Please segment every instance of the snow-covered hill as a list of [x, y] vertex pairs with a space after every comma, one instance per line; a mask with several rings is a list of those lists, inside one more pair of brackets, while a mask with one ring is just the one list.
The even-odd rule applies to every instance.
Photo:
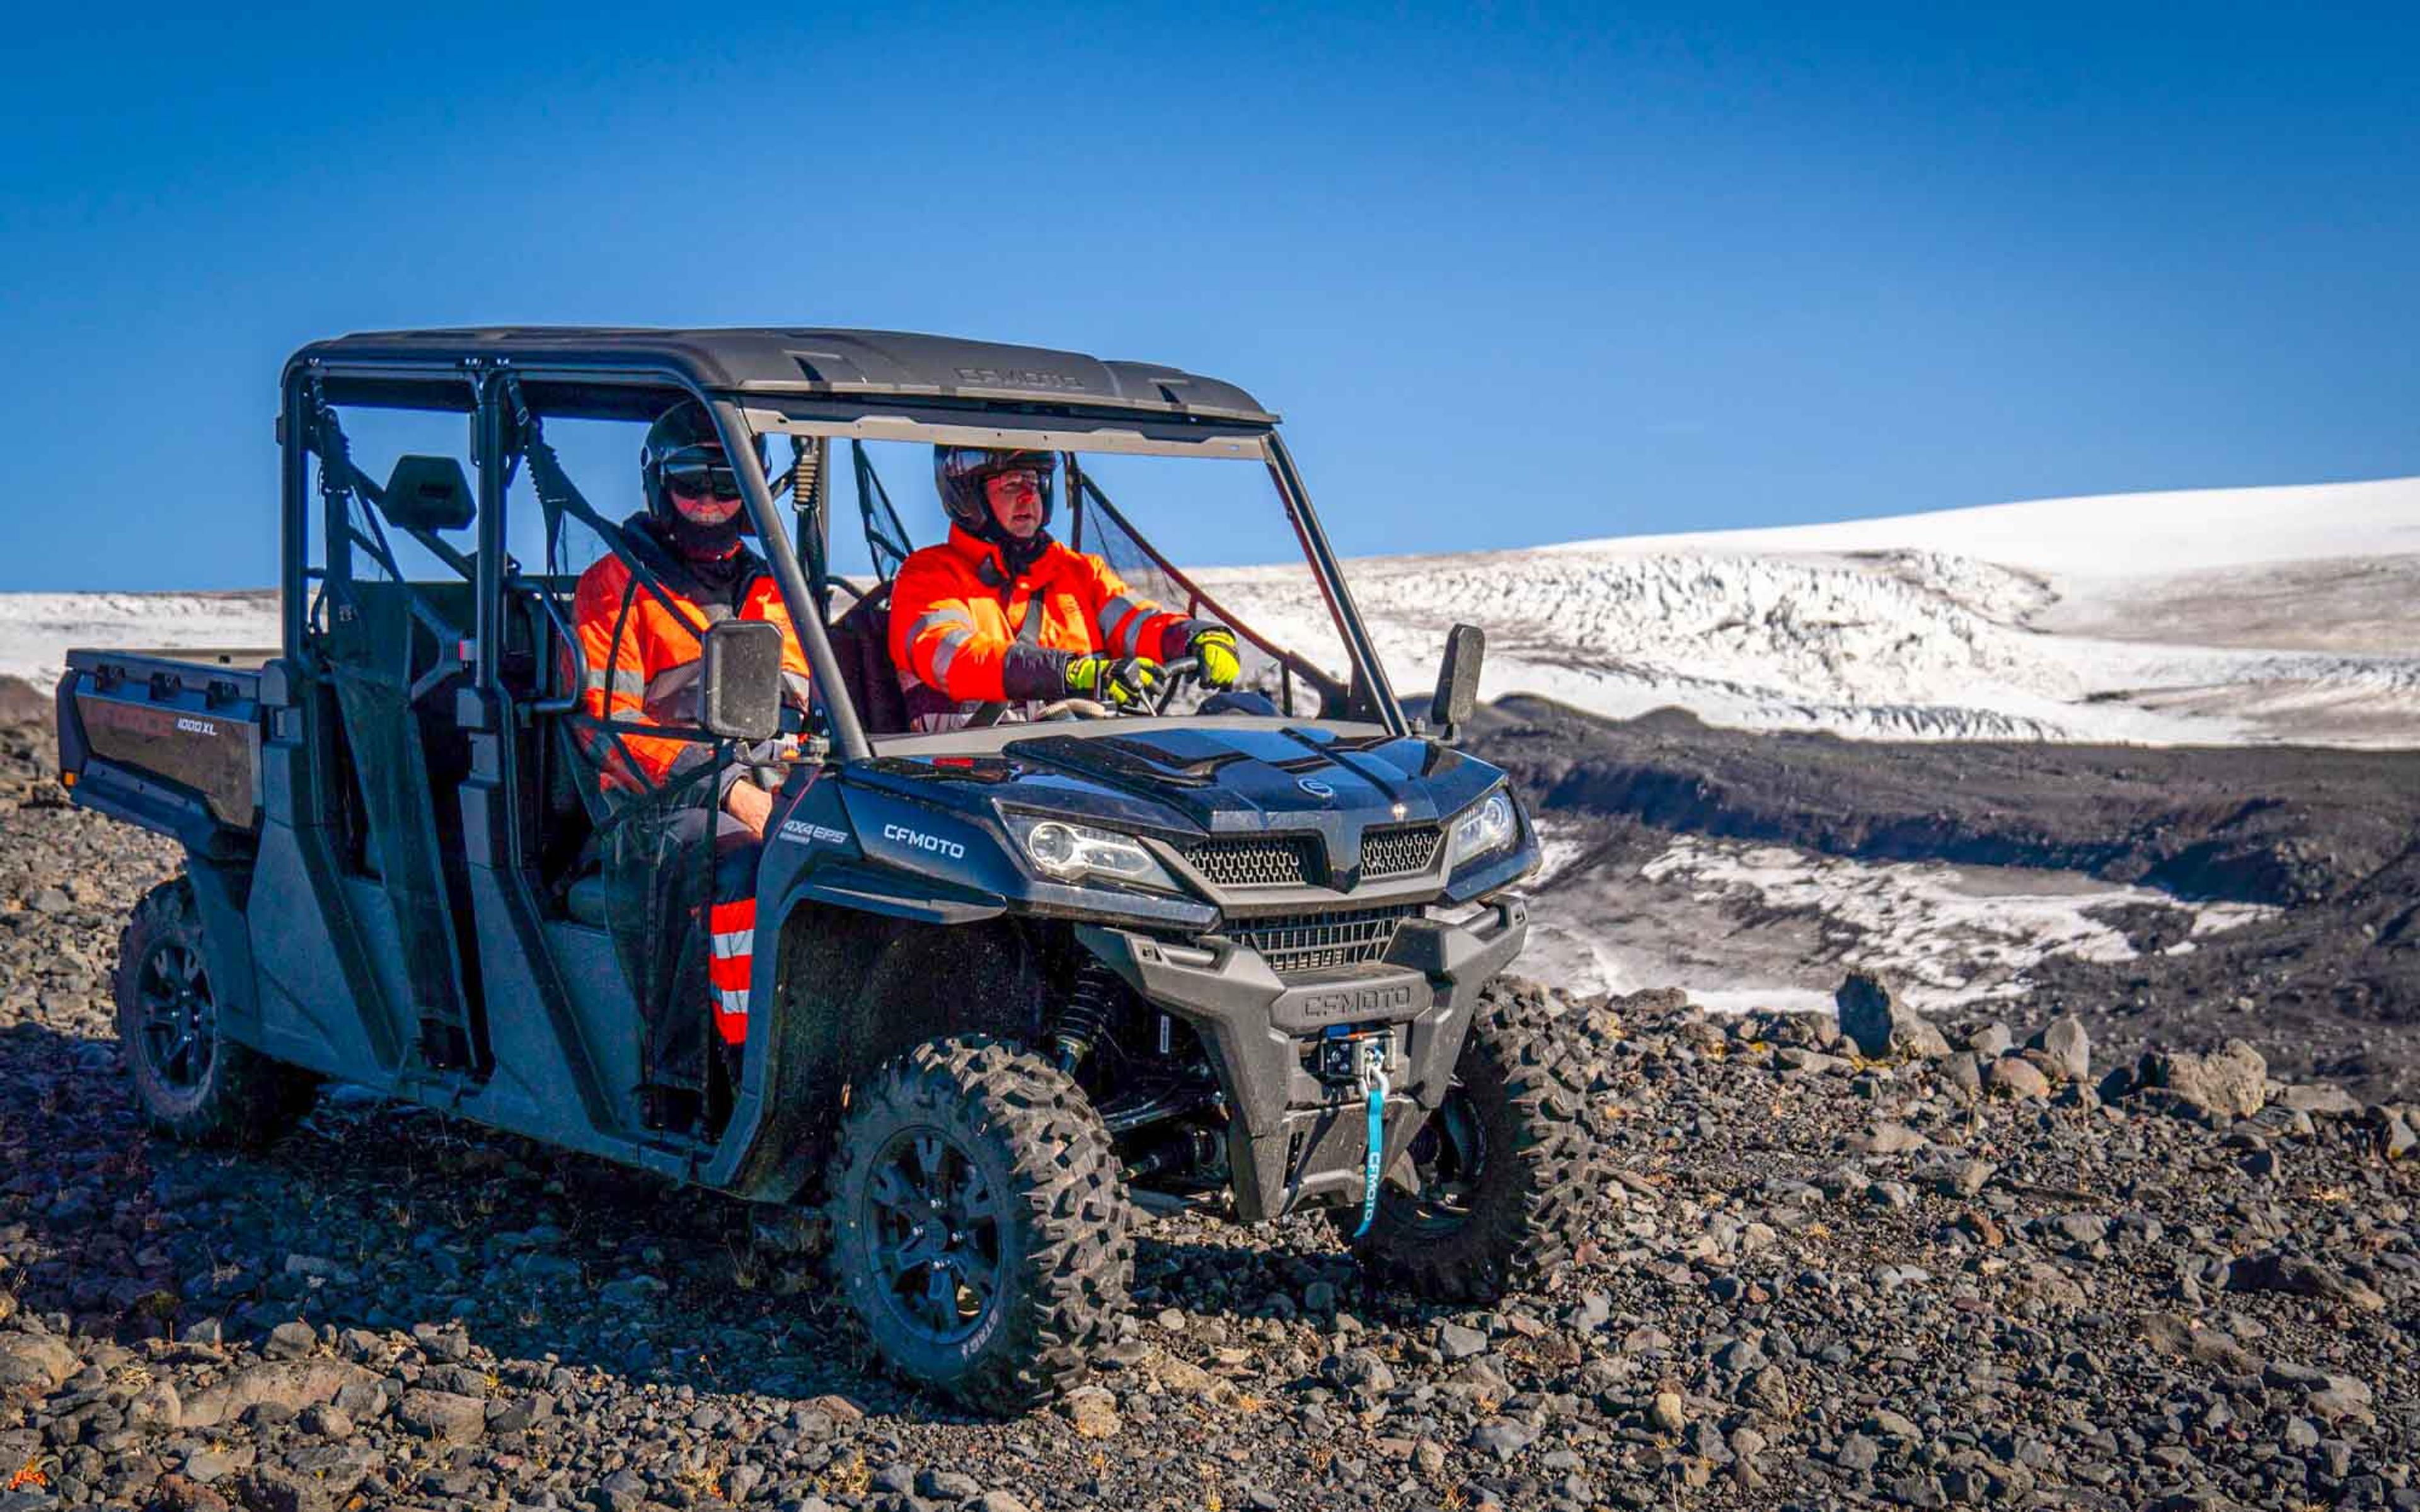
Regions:
[[[2420, 478], [2378, 483], [2057, 500], [1811, 527], [1595, 541], [1498, 553], [1365, 559], [1349, 564], [1355, 591], [1401, 692], [1425, 689], [1446, 628], [1466, 620], [1490, 632], [1485, 697], [1529, 691], [1616, 717], [1677, 704], [1716, 723], [1748, 728], [1820, 728], [1865, 737], [2106, 739], [2154, 742], [2311, 741], [2357, 745], [2420, 744]], [[1248, 622], [1309, 642], [1326, 616], [1305, 574], [1252, 567], [1204, 574], [1203, 588]]]
[[96, 593], [0, 593], [0, 676], [14, 676], [46, 691], [58, 682], [70, 646], [171, 648], [261, 648], [279, 643], [278, 596], [272, 592], [171, 594]]
[[[1590, 541], [1509, 552], [1358, 559], [1348, 575], [1400, 692], [1425, 690], [1446, 629], [1466, 620], [1490, 633], [1485, 697], [1528, 691], [1616, 717], [1677, 704], [1718, 725], [1822, 730], [1869, 737], [2420, 745], [2420, 478], [2370, 483], [2055, 500], [1815, 526]], [[0, 594], [0, 671], [43, 687], [56, 678], [68, 645], [253, 646], [276, 640], [273, 594]], [[1322, 602], [1299, 567], [1206, 570], [1202, 586], [1248, 623], [1306, 648], [1334, 647]]]

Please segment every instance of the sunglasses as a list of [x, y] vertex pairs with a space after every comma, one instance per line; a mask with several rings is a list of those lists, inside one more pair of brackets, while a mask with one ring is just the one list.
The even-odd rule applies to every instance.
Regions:
[[729, 465], [700, 462], [673, 462], [665, 464], [663, 475], [667, 487], [675, 494], [690, 498], [711, 498], [727, 501], [738, 499], [742, 494], [734, 471]]

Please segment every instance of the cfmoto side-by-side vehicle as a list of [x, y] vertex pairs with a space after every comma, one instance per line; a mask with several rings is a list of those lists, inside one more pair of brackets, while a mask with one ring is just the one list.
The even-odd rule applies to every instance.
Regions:
[[[1367, 1265], [1427, 1296], [1474, 1299], [1530, 1281], [1571, 1251], [1587, 1179], [1582, 1135], [1545, 1027], [1481, 1005], [1481, 987], [1521, 949], [1537, 840], [1501, 772], [1451, 748], [1478, 685], [1479, 634], [1456, 627], [1424, 723], [1405, 717], [1271, 415], [1241, 389], [1169, 367], [932, 336], [828, 330], [484, 330], [359, 334], [303, 347], [283, 375], [282, 643], [216, 658], [79, 649], [59, 689], [61, 769], [77, 803], [181, 841], [187, 866], [132, 910], [116, 981], [121, 1032], [142, 1103], [157, 1130], [192, 1140], [260, 1141], [292, 1125], [328, 1077], [829, 1223], [830, 1266], [881, 1353], [906, 1375], [985, 1410], [1016, 1411], [1073, 1380], [1126, 1302], [1134, 1202], [1219, 1199], [1245, 1223], [1327, 1209]], [[1248, 655], [1242, 685], [1213, 691], [1185, 681], [1133, 713], [1073, 702], [920, 734], [905, 720], [886, 602], [908, 536], [876, 460], [938, 445], [1030, 448], [1057, 457], [1060, 538], [1120, 563], [1137, 592], [1233, 628]], [[683, 399], [704, 406], [735, 465], [748, 519], [812, 672], [786, 713], [782, 636], [761, 619], [700, 624], [691, 781], [615, 797], [600, 768], [636, 730], [584, 702], [572, 606], [579, 573], [610, 551], [652, 593], [650, 555], [584, 493], [635, 475], [635, 446], [574, 475], [564, 460], [599, 428], [629, 434]], [[1334, 637], [1328, 661], [1236, 619], [1137, 531], [1109, 487], [1127, 466], [1183, 494], [1214, 461], [1257, 495], [1300, 567], [1261, 570], [1287, 625]], [[716, 770], [737, 762], [775, 795], [756, 873], [744, 1045], [704, 1039], [716, 975], [706, 926]], [[353, 453], [397, 416], [459, 438], [458, 449], [401, 454], [380, 483]], [[864, 531], [867, 571], [836, 568], [830, 530], [845, 474]]]

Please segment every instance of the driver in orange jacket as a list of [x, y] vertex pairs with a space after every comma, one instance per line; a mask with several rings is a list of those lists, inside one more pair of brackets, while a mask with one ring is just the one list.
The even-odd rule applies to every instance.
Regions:
[[891, 655], [900, 672], [911, 721], [920, 732], [957, 728], [985, 703], [1033, 706], [1067, 698], [1086, 698], [1121, 708], [1140, 704], [1161, 679], [1160, 664], [1185, 656], [1198, 658], [1202, 682], [1214, 689], [1233, 687], [1241, 670], [1234, 635], [1224, 626], [1171, 613], [1134, 594], [1099, 556], [1069, 550], [1047, 533], [1057, 457], [1050, 452], [936, 447], [936, 485], [952, 523], [947, 542], [912, 552], [895, 577], [891, 606]]
[[[630, 563], [611, 552], [590, 566], [578, 582], [573, 617], [582, 688], [578, 733], [607, 799], [660, 790], [714, 758], [710, 744], [643, 733], [641, 727], [696, 729], [703, 629], [722, 618], [768, 621], [782, 628], [784, 703], [802, 718], [810, 705], [807, 660], [768, 567], [743, 539], [748, 524], [736, 474], [710, 417], [695, 401], [685, 401], [659, 416], [642, 445], [642, 479], [647, 508], [621, 527], [625, 547], [647, 566], [660, 594], [643, 589]], [[707, 919], [712, 1021], [721, 1042], [736, 1049], [746, 1042], [755, 912], [755, 874], [774, 798], [736, 763], [717, 774], [716, 805], [681, 812], [671, 822], [677, 843], [713, 846], [714, 872]]]

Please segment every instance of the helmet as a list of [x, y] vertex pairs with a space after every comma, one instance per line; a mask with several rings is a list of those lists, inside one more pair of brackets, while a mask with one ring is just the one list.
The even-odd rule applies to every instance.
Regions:
[[1047, 450], [992, 450], [966, 447], [936, 446], [935, 451], [936, 487], [951, 520], [980, 538], [996, 541], [1001, 532], [985, 493], [988, 479], [1007, 471], [1031, 471], [1037, 473], [1043, 510], [1042, 525], [1046, 531], [1051, 517], [1057, 455]]
[[[662, 524], [672, 525], [677, 517], [666, 486], [667, 470], [676, 473], [687, 468], [707, 469], [721, 496], [737, 498], [737, 482], [720, 437], [709, 415], [697, 401], [685, 399], [660, 414], [651, 426], [643, 444], [641, 457], [644, 491], [649, 514]], [[766, 449], [761, 436], [755, 442], [760, 469], [766, 466]]]

